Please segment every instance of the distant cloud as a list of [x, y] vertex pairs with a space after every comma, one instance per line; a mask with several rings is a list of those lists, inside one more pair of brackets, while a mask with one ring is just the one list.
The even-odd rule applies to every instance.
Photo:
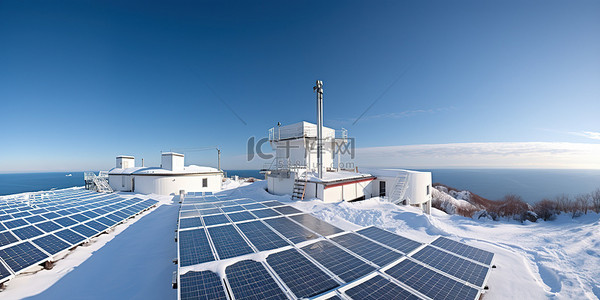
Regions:
[[358, 148], [356, 154], [356, 162], [357, 166], [374, 167], [438, 168], [563, 168], [600, 169], [600, 144], [531, 142], [508, 142], [504, 143], [470, 143], [432, 144], [380, 147]]
[[570, 134], [581, 136], [592, 139], [596, 140], [600, 140], [600, 132], [584, 131], [582, 132], [570, 132]]

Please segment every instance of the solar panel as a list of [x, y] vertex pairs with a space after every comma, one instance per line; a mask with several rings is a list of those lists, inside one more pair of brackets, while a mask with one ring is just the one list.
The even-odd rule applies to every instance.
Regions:
[[33, 241], [34, 244], [41, 248], [45, 251], [52, 255], [53, 255], [63, 250], [67, 249], [70, 245], [53, 235], [48, 235], [41, 237], [34, 240]]
[[265, 209], [262, 209], [250, 211], [259, 218], [264, 218], [278, 216], [282, 216], [279, 213], [269, 208]]
[[265, 208], [265, 206], [261, 204], [257, 203], [252, 203], [254, 204], [250, 204], [242, 205], [244, 208], [248, 210], [257, 209]]
[[397, 299], [418, 300], [420, 298], [412, 294], [401, 287], [379, 275], [374, 277], [347, 290], [344, 293], [354, 299], [374, 300], [385, 299]]
[[47, 221], [45, 222], [39, 223], [35, 225], [37, 227], [41, 229], [45, 232], [51, 232], [59, 229], [63, 227], [59, 225], [52, 221]]
[[215, 260], [213, 255], [207, 238], [204, 229], [195, 229], [193, 230], [179, 231], [178, 243], [179, 247], [179, 266], [185, 266], [197, 264]]
[[256, 201], [249, 199], [242, 199], [240, 200], [235, 200], [235, 202], [242, 205], [245, 204], [249, 204], [256, 203]]
[[12, 232], [16, 235], [22, 240], [24, 240], [32, 238], [43, 234], [43, 232], [32, 225], [31, 225], [17, 229], [13, 229]]
[[98, 232], [91, 228], [81, 224], [70, 228], [73, 230], [89, 238], [97, 234]]
[[77, 223], [78, 222], [72, 219], [67, 217], [63, 217], [63, 218], [56, 219], [53, 221], [65, 227], [67, 227], [73, 225]]
[[482, 287], [488, 272], [489, 268], [473, 262], [464, 259], [433, 247], [427, 246], [410, 257], [412, 257], [433, 267], [446, 273], [473, 284], [477, 286]]
[[267, 262], [281, 279], [298, 298], [309, 297], [319, 294], [337, 287], [338, 283], [336, 282], [320, 269], [306, 258], [299, 253], [296, 249], [290, 249], [288, 250], [272, 254], [267, 257]]
[[274, 209], [279, 212], [285, 215], [293, 214], [298, 213], [302, 213], [302, 211], [290, 206], [283, 206], [279, 207], [275, 207]]
[[347, 233], [330, 239], [362, 257], [372, 262], [381, 267], [382, 267], [402, 257], [403, 255], [386, 248], [354, 233]]
[[271, 250], [289, 245], [287, 242], [274, 232], [261, 222], [259, 221], [253, 221], [251, 222], [241, 223], [237, 225], [244, 234], [259, 251]]
[[358, 258], [350, 254], [328, 241], [319, 241], [315, 243], [304, 247], [303, 246], [302, 250], [339, 277], [346, 282], [352, 281], [368, 274], [376, 269], [376, 268], [364, 262]]
[[68, 242], [73, 245], [75, 245], [85, 240], [87, 238], [69, 229], [65, 229], [55, 233], [55, 235]]
[[24, 242], [0, 250], [0, 256], [14, 272], [17, 272], [24, 268], [37, 263], [48, 257], [48, 256], [38, 249], [32, 244], [29, 242]]
[[206, 215], [219, 214], [222, 212], [217, 208], [210, 208], [212, 209], [207, 209], [199, 210], [199, 211], [201, 215]]
[[8, 272], [8, 268], [7, 270], [1, 263], [0, 266], [0, 280], [4, 279], [5, 278], [10, 276], [11, 274], [9, 270]]
[[91, 218], [89, 217], [88, 217], [82, 214], [74, 214], [76, 215], [72, 215], [69, 217], [79, 222], [83, 222], [88, 220]]
[[99, 232], [101, 232], [109, 228], [105, 225], [98, 222], [94, 220], [83, 223], [83, 224]]
[[404, 253], [409, 253], [417, 248], [423, 244], [415, 241], [401, 236], [387, 231], [376, 227], [369, 227], [356, 231], [360, 234]]
[[244, 260], [231, 265], [226, 268], [226, 275], [235, 299], [263, 299], [267, 300], [274, 299], [287, 299], [286, 295], [277, 284], [263, 265], [259, 262], [248, 260]]
[[292, 221], [284, 217], [269, 219], [263, 220], [268, 224], [292, 242], [297, 243], [317, 238], [318, 236], [314, 233]]
[[478, 290], [472, 287], [468, 286], [425, 267], [409, 260], [403, 260], [384, 272], [421, 293], [433, 299], [475, 299], [478, 295]]
[[318, 233], [323, 236], [327, 236], [338, 233], [343, 232], [344, 231], [326, 222], [316, 218], [314, 216], [307, 214], [302, 214], [300, 215], [290, 216], [290, 218], [301, 224], [306, 227]]
[[18, 241], [18, 240], [11, 232], [5, 231], [4, 232], [0, 232], [0, 247], [3, 246], [13, 243]]
[[105, 225], [110, 226], [116, 225], [117, 221], [115, 221], [106, 217], [101, 217], [95, 220], [99, 222], [100, 222]]
[[25, 218], [26, 221], [32, 224], [35, 223], [45, 221], [46, 219], [38, 215], [35, 215]]
[[250, 212], [244, 211], [243, 212], [231, 213], [226, 215], [234, 222], [237, 222], [249, 220], [256, 219]]
[[47, 219], [53, 219], [58, 218], [61, 216], [58, 214], [53, 212], [50, 212], [40, 215]]
[[242, 206], [236, 205], [235, 206], [223, 207], [220, 209], [224, 212], [233, 212], [242, 211], [245, 209]]
[[260, 203], [268, 207], [283, 206], [284, 204], [278, 201], [270, 201], [266, 202], [262, 202]]
[[473, 260], [489, 265], [491, 264], [494, 254], [490, 252], [467, 245], [444, 237], [439, 237], [430, 244], [444, 249], [448, 251]]
[[243, 238], [235, 229], [232, 225], [225, 225], [221, 226], [208, 228], [209, 234], [220, 259], [224, 259], [242, 255], [254, 252], [248, 245]]
[[3, 223], [5, 227], [11, 229], [19, 227], [26, 225], [30, 224], [29, 223], [22, 219], [17, 219], [15, 220], [7, 221]]
[[196, 300], [227, 300], [224, 288], [218, 275], [210, 271], [205, 271], [197, 272], [191, 271], [184, 274], [180, 275], [179, 286], [181, 300], [193, 299]]
[[188, 228], [201, 227], [203, 226], [202, 223], [201, 219], [197, 217], [193, 217], [195, 218], [181, 218], [179, 221], [179, 228], [182, 229]]
[[229, 223], [229, 220], [222, 214], [218, 215], [204, 216], [203, 219], [206, 226], [216, 225], [220, 224], [224, 224]]

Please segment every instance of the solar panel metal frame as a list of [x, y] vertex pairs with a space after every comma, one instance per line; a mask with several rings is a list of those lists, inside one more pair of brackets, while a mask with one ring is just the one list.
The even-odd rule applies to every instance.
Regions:
[[[226, 277], [225, 278], [232, 293], [236, 300], [239, 299], [288, 299], [289, 293], [287, 289], [278, 283], [278, 279], [263, 263], [251, 260], [242, 260], [230, 265], [225, 268]], [[248, 291], [251, 295], [244, 296]], [[256, 274], [256, 272], [261, 272], [261, 274]], [[235, 273], [241, 273], [239, 275]]]
[[[362, 236], [379, 243], [399, 251], [406, 255], [414, 251], [424, 244], [402, 236], [374, 226], [369, 227], [364, 228], [354, 231]], [[389, 238], [395, 238], [397, 241], [393, 241]]]
[[[391, 264], [405, 256], [396, 250], [379, 244], [353, 232], [348, 232], [330, 238], [332, 241], [355, 254], [381, 267]], [[361, 244], [356, 243], [359, 239]], [[364, 251], [371, 251], [367, 253]]]
[[[413, 290], [409, 287], [400, 284], [386, 274], [377, 272], [373, 272], [368, 275], [360, 279], [354, 281], [338, 289], [338, 291], [351, 299], [365, 299], [369, 300], [382, 299], [407, 299], [404, 295], [399, 296], [398, 292], [403, 291], [404, 294], [408, 293], [410, 295], [408, 299], [421, 299], [429, 300], [429, 298], [423, 296]], [[376, 296], [371, 298], [360, 294], [361, 298], [353, 298], [348, 291], [352, 290], [371, 281], [371, 285], [379, 284], [379, 290], [384, 289], [384, 292], [390, 291], [394, 294], [385, 294]], [[383, 279], [384, 286], [381, 285]], [[394, 290], [390, 290], [390, 288], [394, 288]]]
[[[494, 257], [494, 253], [475, 247], [441, 236], [440, 236], [429, 244], [441, 249], [459, 256], [487, 265], [491, 266], [493, 262]], [[486, 259], [476, 257], [472, 252], [484, 252], [479, 254], [485, 254]], [[457, 253], [457, 248], [461, 248], [463, 251]], [[469, 251], [469, 253], [465, 253], [464, 251]]]

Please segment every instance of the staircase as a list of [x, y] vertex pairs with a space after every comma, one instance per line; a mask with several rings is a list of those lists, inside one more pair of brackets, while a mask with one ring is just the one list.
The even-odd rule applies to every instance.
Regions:
[[409, 174], [406, 172], [402, 172], [396, 177], [394, 186], [393, 187], [391, 194], [389, 198], [389, 201], [395, 204], [401, 204], [401, 203], [404, 199], [405, 194], [408, 187], [408, 178]]
[[295, 178], [294, 183], [293, 191], [291, 199], [294, 200], [303, 200], [305, 192], [306, 186], [307, 181], [299, 178]]
[[95, 184], [96, 190], [97, 192], [110, 193], [114, 192], [113, 191], [105, 177], [95, 177], [93, 180], [94, 186]]

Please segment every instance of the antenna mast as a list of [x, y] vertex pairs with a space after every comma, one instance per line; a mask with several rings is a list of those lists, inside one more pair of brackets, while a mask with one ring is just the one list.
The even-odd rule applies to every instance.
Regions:
[[323, 173], [322, 156], [322, 151], [323, 145], [322, 141], [323, 119], [323, 82], [317, 79], [316, 86], [312, 88], [317, 94], [317, 160], [318, 178], [322, 178]]

